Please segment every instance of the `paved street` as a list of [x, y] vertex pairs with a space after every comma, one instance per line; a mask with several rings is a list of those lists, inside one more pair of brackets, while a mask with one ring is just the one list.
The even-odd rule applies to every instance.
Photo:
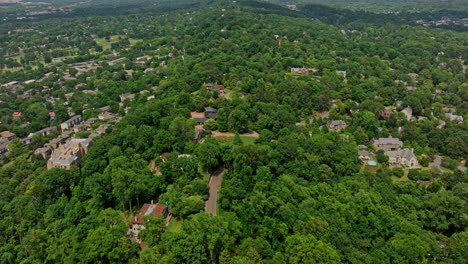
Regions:
[[225, 167], [220, 167], [211, 175], [209, 183], [209, 199], [206, 201], [205, 206], [205, 212], [211, 214], [215, 216], [217, 215], [217, 193], [220, 187], [221, 187], [222, 177], [225, 171]]

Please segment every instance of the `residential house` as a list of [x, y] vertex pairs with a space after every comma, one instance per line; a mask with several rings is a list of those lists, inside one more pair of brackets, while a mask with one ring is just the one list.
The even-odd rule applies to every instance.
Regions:
[[210, 91], [210, 92], [214, 90], [214, 85], [210, 83], [206, 83], [208, 84], [205, 84], [205, 88], [209, 91]]
[[121, 94], [120, 97], [121, 102], [124, 102], [126, 100], [132, 101], [134, 99], [135, 95], [136, 94], [128, 93], [124, 93], [126, 94]]
[[346, 79], [347, 75], [347, 72], [345, 71], [336, 71], [336, 74], [340, 76], [341, 76]]
[[419, 74], [415, 73], [408, 73], [408, 76], [415, 78], [418, 78], [419, 76]]
[[93, 94], [93, 95], [97, 94], [97, 90], [83, 90], [81, 91], [85, 94]]
[[455, 113], [456, 111], [456, 109], [455, 108], [451, 108], [445, 107], [441, 109], [444, 110], [446, 112], [451, 113]]
[[99, 120], [108, 120], [113, 118], [116, 116], [113, 114], [108, 112], [104, 112], [98, 115], [98, 117]]
[[74, 94], [73, 92], [71, 93], [64, 94], [65, 98], [68, 100], [72, 98]]
[[13, 118], [17, 118], [22, 116], [22, 112], [14, 112], [12, 115]]
[[204, 109], [205, 117], [209, 119], [216, 119], [217, 117], [217, 109], [216, 109], [212, 107], [205, 107]]
[[2, 85], [0, 86], [8, 89], [12, 92], [16, 92], [17, 89], [22, 89], [25, 87], [21, 85], [20, 85], [18, 81], [13, 81]]
[[34, 154], [41, 155], [44, 160], [47, 159], [52, 152], [52, 148], [51, 150], [50, 146], [44, 146], [46, 147], [39, 148], [34, 151]]
[[327, 122], [327, 126], [329, 130], [338, 132], [346, 128], [347, 126], [347, 125], [344, 121], [340, 120], [330, 120]]
[[51, 134], [52, 132], [57, 130], [57, 128], [55, 127], [47, 127], [49, 128], [45, 128], [36, 132], [35, 134], [38, 133], [45, 137]]
[[70, 118], [70, 119], [66, 121], [61, 124], [61, 129], [64, 130], [69, 129], [78, 124], [82, 122], [82, 116], [80, 115], [75, 115]]
[[459, 115], [457, 115], [450, 113], [445, 113], [445, 117], [446, 117], [451, 121], [452, 121], [456, 122], [460, 124], [463, 123], [464, 120], [463, 116]]
[[56, 115], [55, 112], [49, 112], [49, 121], [50, 121], [54, 120]]
[[20, 139], [20, 140], [23, 145], [27, 145], [31, 143], [32, 141], [32, 137], [28, 136], [28, 137]]
[[389, 117], [390, 117], [390, 114], [391, 116], [393, 110], [391, 110], [393, 109], [389, 107], [385, 107], [385, 108], [382, 114], [381, 113], [381, 118], [385, 119]]
[[404, 148], [406, 149], [401, 149], [389, 151], [385, 151], [385, 156], [386, 154], [389, 158], [389, 164], [392, 165], [402, 165], [406, 167], [411, 169], [415, 168], [419, 168], [419, 164], [417, 158], [414, 153], [412, 149]]
[[212, 85], [214, 84], [209, 83], [207, 84], [205, 84], [205, 88], [210, 92], [217, 91], [220, 96], [224, 95], [224, 85], [220, 84]]
[[145, 60], [145, 61], [150, 59], [153, 57], [146, 55], [145, 56], [137, 57], [136, 60], [139, 61]]
[[363, 160], [364, 161], [371, 160], [374, 156], [374, 155], [371, 151], [365, 150], [359, 150], [358, 153], [359, 159]]
[[110, 110], [110, 106], [106, 106], [99, 108], [100, 111], [105, 112]]
[[291, 68], [291, 73], [298, 74], [308, 74], [309, 72], [309, 68]]
[[81, 123], [79, 124], [78, 124], [73, 127], [73, 131], [76, 133], [83, 131], [86, 131], [88, 129], [88, 125], [84, 124], [85, 123]]
[[390, 137], [391, 138], [384, 138], [374, 139], [372, 140], [372, 144], [376, 150], [380, 150], [389, 151], [398, 149], [402, 147], [403, 146], [403, 142], [398, 138], [394, 138]]
[[412, 118], [412, 115], [413, 111], [411, 107], [407, 107], [401, 111], [406, 117], [406, 118], [409, 122]]
[[412, 92], [413, 92], [417, 90], [417, 88], [412, 86], [406, 86], [406, 90]]
[[104, 125], [100, 125], [96, 130], [97, 135], [98, 134], [101, 134], [106, 133], [107, 129], [109, 129], [115, 127], [111, 124], [102, 124]]
[[91, 139], [73, 138], [65, 144], [60, 146], [52, 152], [51, 156], [47, 163], [47, 169], [55, 168], [70, 169], [72, 165], [78, 165], [81, 159], [87, 152], [91, 143]]
[[70, 138], [73, 133], [73, 131], [62, 131], [62, 134], [60, 136], [61, 138], [66, 139]]
[[158, 215], [166, 218], [170, 215], [167, 206], [164, 204], [155, 203], [154, 204], [152, 200], [150, 204], [144, 204], [140, 210], [139, 214], [136, 215], [129, 224], [129, 229], [127, 234], [131, 241], [140, 243], [142, 242], [138, 235], [141, 230], [145, 229], [144, 225], [144, 221], [143, 217], [150, 215]]
[[0, 137], [6, 139], [8, 141], [10, 141], [14, 139], [15, 137], [16, 139], [16, 134], [13, 133], [9, 131], [4, 131], [0, 133]]
[[48, 146], [52, 149], [57, 149], [61, 144], [65, 142], [66, 138], [59, 137], [55, 138], [51, 140], [43, 146]]
[[113, 60], [112, 60], [108, 62], [108, 65], [113, 66], [126, 60], [126, 58], [124, 57], [120, 58], [117, 59]]

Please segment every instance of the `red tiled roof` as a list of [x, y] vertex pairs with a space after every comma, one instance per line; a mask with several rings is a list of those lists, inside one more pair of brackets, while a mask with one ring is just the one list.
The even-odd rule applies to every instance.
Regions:
[[49, 116], [52, 116], [50, 117], [55, 116], [55, 112], [49, 112]]
[[157, 203], [155, 204], [144, 204], [142, 208], [140, 209], [140, 213], [133, 217], [132, 220], [129, 225], [138, 224], [142, 224], [144, 223], [143, 218], [143, 216], [151, 214], [159, 215], [163, 215], [164, 210], [166, 209], [166, 205]]
[[12, 117], [18, 117], [22, 116], [22, 112], [14, 112], [12, 115]]

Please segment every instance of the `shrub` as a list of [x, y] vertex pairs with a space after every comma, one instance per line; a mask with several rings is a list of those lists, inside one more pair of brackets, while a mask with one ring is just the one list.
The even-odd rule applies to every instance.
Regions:
[[447, 168], [453, 170], [458, 166], [458, 161], [454, 159], [452, 159], [448, 157], [444, 157], [442, 160], [441, 165], [442, 167]]
[[421, 177], [421, 173], [420, 169], [410, 169], [408, 174], [408, 178], [411, 180], [419, 180]]

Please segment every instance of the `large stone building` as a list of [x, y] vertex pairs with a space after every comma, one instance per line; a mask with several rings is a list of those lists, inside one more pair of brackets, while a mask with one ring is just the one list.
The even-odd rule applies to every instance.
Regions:
[[50, 158], [47, 163], [47, 168], [50, 169], [55, 168], [70, 169], [71, 165], [78, 165], [81, 159], [87, 152], [91, 143], [91, 139], [73, 138], [66, 143], [59, 145], [52, 153]]
[[400, 149], [392, 151], [385, 151], [385, 156], [386, 154], [389, 158], [389, 164], [392, 165], [401, 165], [411, 169], [415, 168], [419, 168], [419, 164], [417, 158], [414, 153], [413, 149], [409, 149], [405, 148], [406, 149]]

